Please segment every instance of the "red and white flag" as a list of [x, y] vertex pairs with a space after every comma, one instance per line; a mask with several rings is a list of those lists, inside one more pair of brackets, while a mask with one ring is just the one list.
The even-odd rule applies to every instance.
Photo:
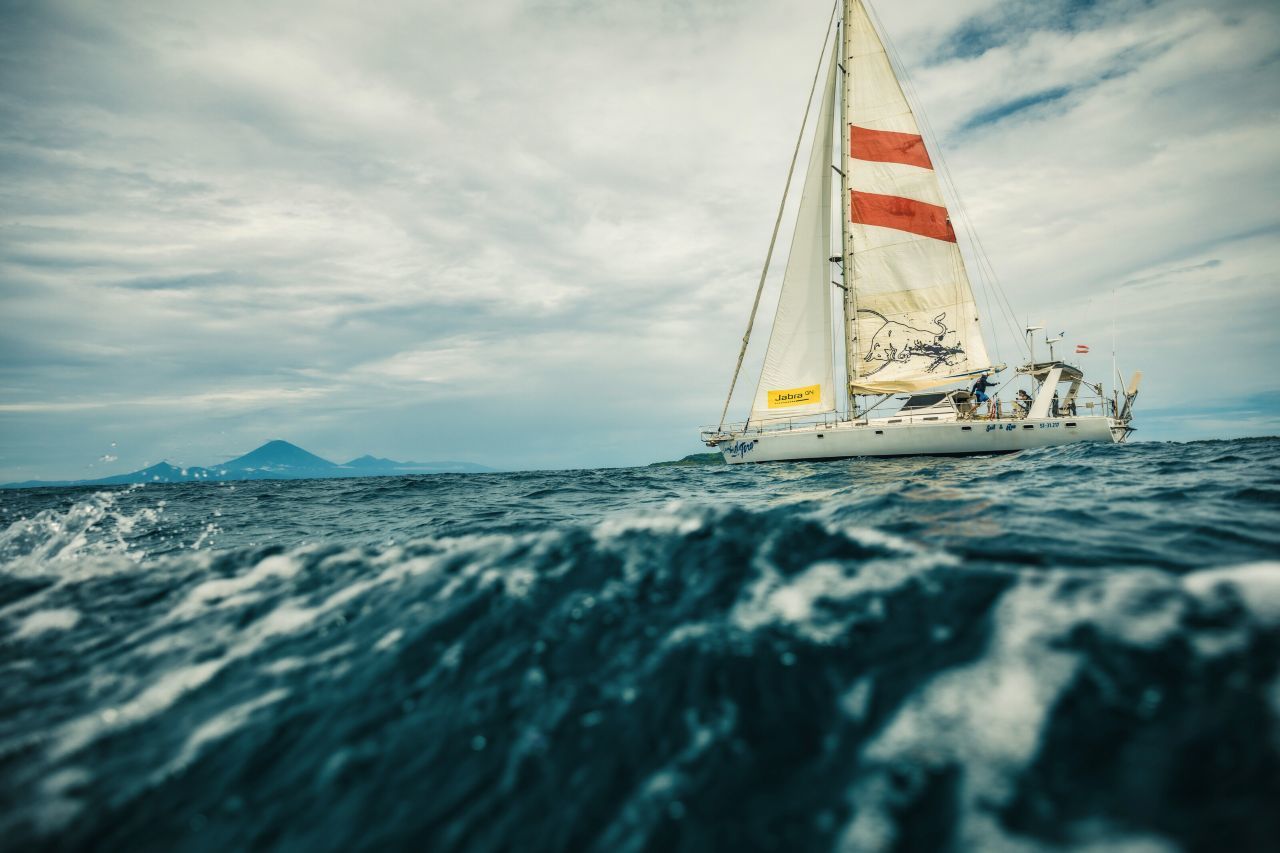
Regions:
[[1090, 351], [1088, 345], [1081, 344], [1077, 344], [1075, 350], [1076, 354], [1086, 354]]

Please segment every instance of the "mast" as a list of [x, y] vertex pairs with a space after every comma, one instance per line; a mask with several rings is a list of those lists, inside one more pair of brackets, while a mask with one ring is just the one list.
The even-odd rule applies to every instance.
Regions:
[[843, 301], [843, 339], [846, 367], [846, 391], [850, 421], [857, 417], [857, 400], [853, 390], [855, 384], [857, 352], [855, 334], [857, 311], [853, 275], [853, 242], [850, 228], [852, 199], [849, 180], [851, 151], [849, 141], [848, 96], [849, 41], [852, 0], [843, 0], [842, 22], [838, 34], [840, 45], [838, 53], [841, 82], [839, 133], [841, 152], [840, 174], [841, 178], [841, 226]]

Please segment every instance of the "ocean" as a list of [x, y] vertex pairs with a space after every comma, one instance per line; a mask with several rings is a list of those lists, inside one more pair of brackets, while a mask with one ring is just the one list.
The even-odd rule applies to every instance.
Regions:
[[0, 492], [0, 848], [7, 850], [471, 850], [482, 851], [1275, 850], [1280, 828], [1280, 438], [1053, 448], [994, 458], [904, 459], [34, 490]]

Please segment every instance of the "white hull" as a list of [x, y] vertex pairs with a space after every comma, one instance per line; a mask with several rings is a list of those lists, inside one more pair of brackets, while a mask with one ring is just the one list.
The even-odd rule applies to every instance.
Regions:
[[872, 456], [941, 455], [972, 455], [1015, 452], [1020, 450], [1088, 442], [1117, 443], [1123, 441], [1127, 430], [1122, 422], [1101, 416], [1051, 418], [952, 420], [934, 424], [912, 423], [890, 424], [878, 421], [817, 425], [777, 431], [751, 431], [717, 441], [716, 446], [728, 464]]

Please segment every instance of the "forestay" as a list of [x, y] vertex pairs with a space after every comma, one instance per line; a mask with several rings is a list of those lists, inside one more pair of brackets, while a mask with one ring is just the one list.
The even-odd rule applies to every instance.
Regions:
[[751, 420], [773, 419], [829, 412], [835, 410], [830, 269], [832, 218], [832, 172], [836, 76], [836, 64], [833, 58], [825, 89], [776, 314], [750, 416]]
[[850, 2], [846, 15], [846, 110], [849, 156], [846, 161], [850, 191], [848, 206], [851, 276], [856, 312], [853, 324], [852, 391], [862, 394], [913, 391], [949, 383], [990, 366], [972, 291], [938, 181], [915, 119], [862, 1]]

